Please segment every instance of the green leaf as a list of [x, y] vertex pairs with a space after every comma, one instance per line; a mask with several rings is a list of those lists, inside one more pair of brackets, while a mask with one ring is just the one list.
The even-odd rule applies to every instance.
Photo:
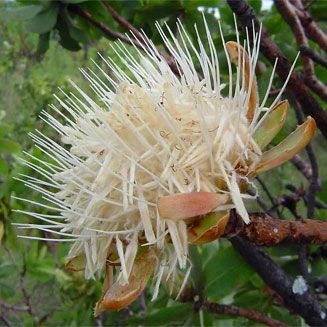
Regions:
[[37, 49], [37, 54], [40, 55], [44, 54], [49, 48], [50, 32], [47, 33], [39, 35], [39, 39]]
[[276, 105], [274, 107], [271, 111], [267, 116], [253, 136], [258, 146], [262, 149], [266, 147], [278, 133], [283, 126], [285, 122], [287, 116], [288, 108], [288, 102], [289, 101], [285, 100], [280, 102]]
[[218, 3], [219, 5], [219, 0], [193, 0], [191, 1], [187, 0], [183, 0], [183, 6], [185, 6], [188, 10], [190, 9], [195, 10], [193, 9], [197, 10], [198, 7], [208, 7], [212, 8], [217, 7]]
[[74, 26], [70, 26], [69, 29], [69, 33], [72, 38], [76, 41], [79, 42], [86, 43], [88, 42], [88, 38], [86, 34], [80, 29]]
[[156, 1], [152, 2], [147, 2], [147, 5], [139, 8], [136, 12], [134, 19], [134, 23], [138, 25], [144, 24], [144, 22], [153, 22], [162, 18], [167, 17], [176, 13], [176, 10], [180, 9], [180, 4], [176, 1], [169, 2], [167, 1]]
[[62, 0], [64, 3], [77, 4], [88, 1], [89, 0]]
[[314, 277], [318, 278], [321, 276], [326, 276], [327, 274], [327, 261], [322, 258], [320, 258], [316, 260], [312, 263], [311, 271], [312, 269], [312, 277]]
[[267, 315], [267, 313], [273, 318], [281, 321], [285, 323], [290, 326], [304, 326], [306, 325], [301, 318], [301, 317], [294, 315], [290, 315], [289, 311], [286, 308], [274, 306], [270, 306], [265, 312]]
[[20, 148], [19, 144], [11, 140], [6, 139], [2, 138], [1, 140], [0, 138], [0, 153], [12, 153], [17, 152], [21, 149]]
[[262, 290], [256, 289], [246, 289], [245, 291], [237, 293], [234, 298], [234, 304], [240, 307], [244, 307], [257, 310], [260, 311], [264, 311], [269, 303], [273, 300], [269, 297], [267, 293], [262, 292]]
[[8, 134], [8, 133], [12, 131], [12, 126], [8, 124], [0, 124], [0, 137], [3, 137]]
[[[32, 18], [44, 9], [41, 5], [25, 5], [27, 6], [22, 6], [14, 8], [11, 9], [5, 12], [6, 14], [6, 18], [13, 19], [24, 20], [28, 20]], [[1, 16], [5, 16], [3, 12]]]
[[77, 51], [81, 49], [77, 41], [72, 38], [70, 34], [70, 30], [72, 26], [65, 20], [61, 17], [59, 17], [58, 20], [56, 27], [59, 31], [60, 39], [59, 43], [65, 48], [71, 51]]
[[210, 298], [216, 300], [220, 300], [242, 286], [247, 281], [253, 276], [254, 272], [252, 269], [230, 245], [229, 247], [217, 251], [217, 254], [212, 257], [204, 268], [204, 274], [206, 278], [205, 294]]
[[28, 30], [29, 30], [36, 33], [43, 34], [48, 32], [52, 30], [52, 29], [55, 25], [57, 21], [58, 11], [58, 7], [56, 6], [52, 6], [45, 10], [44, 10], [36, 15], [27, 25]]
[[173, 323], [177, 323], [183, 321], [192, 311], [192, 304], [179, 304], [174, 306], [158, 309], [154, 314], [150, 314], [143, 318], [137, 317], [130, 318], [127, 322], [128, 327], [132, 325], [155, 326], [172, 325]]
[[17, 294], [17, 290], [9, 285], [8, 286], [8, 282], [1, 282], [0, 285], [0, 297], [3, 298], [9, 298]]
[[0, 173], [4, 175], [7, 175], [8, 173], [8, 167], [7, 163], [4, 159], [0, 157]]
[[313, 118], [312, 119], [309, 115], [304, 123], [297, 127], [297, 129], [286, 137], [283, 141], [276, 146], [262, 154], [260, 161], [255, 168], [255, 172], [258, 174], [266, 171], [276, 167], [282, 164], [290, 159], [298, 153], [309, 143], [313, 136], [315, 132], [316, 128], [316, 124]]
[[259, 14], [261, 10], [262, 6], [262, 1], [260, 0], [248, 0], [249, 5], [253, 8], [256, 13]]
[[317, 193], [317, 197], [324, 202], [327, 203], [327, 180], [324, 180], [322, 183], [322, 189], [321, 191]]
[[17, 268], [13, 263], [9, 262], [2, 262], [0, 265], [0, 279], [4, 279], [8, 278], [8, 276], [15, 274], [15, 272]]

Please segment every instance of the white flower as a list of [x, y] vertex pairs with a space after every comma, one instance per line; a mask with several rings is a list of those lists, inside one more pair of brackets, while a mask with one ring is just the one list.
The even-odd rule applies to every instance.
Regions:
[[[157, 23], [157, 28], [167, 48], [180, 70], [180, 77], [176, 76], [148, 39], [144, 36], [147, 46], [143, 45], [144, 53], [135, 48], [132, 54], [121, 41], [112, 46], [121, 60], [120, 65], [110, 58], [102, 58], [114, 75], [108, 75], [99, 65], [97, 74], [90, 70], [81, 70], [97, 96], [93, 99], [72, 82], [77, 93], [56, 98], [60, 106], [51, 105], [52, 112], [42, 112], [42, 119], [57, 131], [60, 138], [59, 142], [49, 138], [38, 131], [31, 135], [38, 147], [51, 158], [49, 162], [34, 158], [39, 164], [25, 163], [41, 177], [27, 176], [24, 184], [42, 193], [48, 204], [24, 200], [51, 211], [54, 215], [32, 212], [24, 213], [40, 220], [41, 224], [17, 224], [23, 228], [34, 228], [62, 236], [60, 240], [73, 242], [68, 258], [82, 258], [85, 262], [85, 277], [90, 278], [106, 264], [116, 260], [120, 267], [109, 266], [117, 285], [127, 285], [140, 247], [155, 249], [151, 254], [155, 259], [155, 297], [162, 279], [169, 280], [176, 278], [178, 269], [186, 269], [185, 283], [190, 271], [188, 256], [188, 225], [193, 221], [174, 198], [164, 198], [172, 194], [198, 192], [195, 197], [208, 194], [220, 194], [218, 198], [212, 197], [212, 207], [202, 208], [199, 212], [219, 211], [235, 208], [247, 224], [249, 219], [243, 200], [249, 196], [240, 190], [240, 184], [249, 182], [246, 172], [251, 172], [260, 161], [262, 153], [254, 138], [254, 134], [268, 113], [276, 106], [279, 96], [269, 108], [264, 107], [273, 78], [271, 78], [264, 100], [259, 105], [256, 85], [255, 68], [258, 59], [260, 35], [254, 35], [254, 47], [250, 48], [248, 39], [243, 43], [250, 57], [237, 43], [222, 43], [229, 69], [227, 97], [222, 95], [223, 85], [221, 80], [218, 57], [205, 20], [206, 34], [202, 38], [198, 35], [197, 44], [193, 44], [182, 25], [178, 24], [179, 33], [177, 39], [167, 27], [168, 34]], [[238, 67], [234, 79], [228, 51]], [[158, 202], [161, 198], [168, 203], [158, 211]]]

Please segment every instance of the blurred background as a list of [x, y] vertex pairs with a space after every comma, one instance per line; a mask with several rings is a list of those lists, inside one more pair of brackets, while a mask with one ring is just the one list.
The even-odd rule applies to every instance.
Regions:
[[[111, 73], [98, 55], [116, 57], [110, 46], [111, 40], [105, 37], [99, 26], [93, 24], [92, 19], [119, 33], [127, 32], [125, 28], [116, 21], [101, 1], [72, 0], [50, 1], [0, 1], [0, 326], [123, 326], [144, 325], [187, 326], [200, 324], [200, 313], [189, 304], [173, 301], [162, 289], [157, 300], [151, 303], [151, 284], [137, 302], [119, 313], [105, 313], [95, 319], [93, 315], [93, 308], [101, 293], [103, 275], [96, 280], [85, 280], [82, 272], [69, 273], [65, 267], [65, 256], [70, 246], [61, 242], [29, 241], [17, 238], [19, 231], [12, 226], [13, 222], [33, 222], [32, 218], [15, 211], [20, 210], [33, 211], [31, 204], [17, 200], [11, 196], [32, 198], [36, 201], [42, 201], [40, 194], [34, 194], [13, 177], [32, 172], [20, 163], [19, 158], [26, 157], [25, 152], [42, 159], [43, 154], [33, 145], [28, 133], [36, 129], [51, 137], [57, 138], [56, 134], [38, 117], [39, 113], [55, 100], [52, 95], [59, 92], [58, 86], [68, 93], [73, 89], [67, 80], [71, 79], [91, 95], [92, 90], [79, 72], [79, 68], [93, 67], [92, 58], [110, 75]], [[240, 257], [227, 240], [213, 242], [200, 248], [201, 268], [193, 278], [201, 279], [205, 296], [211, 300], [223, 304], [231, 304], [263, 312], [292, 326], [300, 326], [304, 321], [298, 316], [290, 314], [280, 299], [271, 292], [253, 269]], [[201, 35], [204, 30], [202, 12], [204, 12], [222, 64], [223, 76], [228, 76], [217, 20], [221, 19], [225, 40], [235, 40], [235, 27], [232, 11], [224, 1], [216, 0], [170, 1], [164, 0], [110, 1], [112, 8], [135, 27], [143, 30], [159, 48], [164, 49], [159, 34], [154, 27], [156, 20], [162, 25], [166, 22], [176, 34], [176, 20], [180, 19], [192, 37], [196, 39], [193, 25], [197, 24]], [[261, 197], [247, 206], [251, 211], [267, 211], [286, 219], [294, 219], [294, 209], [300, 217], [306, 217], [307, 212], [306, 203], [308, 180], [296, 167], [295, 162], [289, 162], [256, 180]], [[291, 63], [300, 49], [294, 35], [272, 1], [250, 0], [250, 4], [270, 36]], [[318, 131], [312, 143], [319, 168], [319, 182], [322, 186], [316, 193], [315, 219], [323, 219], [326, 215], [327, 192], [326, 165], [327, 157], [325, 140]], [[326, 300], [326, 289], [322, 280], [327, 273], [326, 248], [322, 246], [311, 246], [308, 250], [308, 267], [310, 283], [322, 302]], [[265, 249], [292, 277], [301, 274], [298, 262], [299, 248], [294, 245]], [[210, 314], [204, 311], [202, 318], [206, 326], [249, 326], [258, 324], [245, 318]], [[322, 29], [327, 31], [327, 1], [306, 1], [306, 8]], [[293, 108], [289, 112], [286, 124], [273, 142], [277, 144], [299, 124], [295, 113], [297, 104], [291, 94], [286, 93], [283, 97], [288, 98]], [[271, 77], [272, 66], [260, 55], [257, 73], [261, 100]], [[326, 67], [315, 65], [315, 75], [321, 83], [327, 83]], [[269, 102], [276, 95], [282, 84], [279, 78], [275, 76]], [[52, 238], [56, 236], [31, 230], [23, 233], [30, 235]], [[308, 45], [317, 53], [322, 54], [321, 46], [310, 40]], [[309, 165], [306, 151], [297, 159]], [[314, 95], [323, 108], [327, 106], [322, 96]], [[303, 64], [300, 58], [294, 68], [298, 71], [303, 71]], [[83, 18], [82, 12], [90, 14], [91, 20]], [[287, 199], [293, 203], [284, 204]]]

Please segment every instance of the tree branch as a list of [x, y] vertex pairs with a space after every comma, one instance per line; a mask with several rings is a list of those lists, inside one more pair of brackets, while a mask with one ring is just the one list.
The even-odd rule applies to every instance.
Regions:
[[226, 227], [223, 237], [229, 238], [237, 235], [259, 246], [274, 246], [283, 243], [295, 243], [318, 244], [325, 244], [327, 241], [327, 221], [305, 220], [289, 221], [271, 217], [264, 213], [255, 213], [250, 215], [251, 223], [247, 225], [243, 223], [243, 221], [240, 216], [233, 211], [231, 211], [230, 218]]
[[8, 327], [12, 327], [11, 326], [8, 320], [5, 316], [1, 314], [0, 316], [0, 320], [4, 323], [4, 326]]
[[274, 199], [269, 189], [266, 185], [261, 179], [258, 175], [256, 178], [256, 179], [259, 183], [269, 199], [272, 205], [272, 206], [276, 206], [276, 211], [279, 217], [283, 216], [282, 215], [280, 211], [279, 213], [278, 206], [276, 204]]
[[27, 312], [29, 311], [29, 307], [27, 306], [21, 306], [5, 303], [7, 302], [0, 301], [0, 308], [1, 308], [12, 311], [23, 312]]
[[310, 166], [300, 155], [296, 155], [290, 160], [295, 167], [304, 175], [304, 177], [310, 181], [312, 176], [312, 170]]
[[[274, 0], [275, 4], [277, 8], [287, 24], [289, 25], [295, 36], [297, 44], [299, 49], [303, 46], [308, 48], [308, 41], [307, 39], [299, 18], [296, 14], [294, 7], [290, 4], [288, 0]], [[314, 65], [310, 57], [306, 56], [303, 52], [301, 52], [302, 62], [303, 60], [304, 73], [303, 78], [307, 86], [324, 100], [327, 101], [327, 87], [320, 81], [316, 77], [314, 71]]]
[[[76, 6], [70, 6], [69, 9], [72, 13], [73, 12], [87, 21], [93, 26], [101, 31], [105, 37], [111, 40], [120, 40], [126, 44], [134, 46], [143, 51], [143, 46], [146, 45], [146, 40], [138, 30], [131, 25], [123, 18], [116, 13], [112, 7], [110, 12], [115, 13], [113, 17], [125, 28], [127, 28], [132, 31], [137, 40], [135, 38], [126, 36], [125, 34], [115, 31], [106, 26], [105, 24], [94, 19], [92, 15], [88, 11], [84, 10], [80, 7], [75, 5]], [[179, 76], [180, 73], [174, 60], [168, 55], [157, 50], [159, 54], [167, 63], [175, 74]], [[105, 2], [107, 9], [109, 5]]]
[[[327, 115], [316, 100], [310, 93], [308, 88], [303, 82], [301, 75], [298, 73], [293, 71], [290, 78], [287, 88], [292, 92], [301, 105], [302, 110], [308, 115], [312, 116], [315, 120], [322, 134], [327, 138]], [[275, 63], [275, 59], [278, 58], [278, 63], [276, 69], [276, 71], [282, 81], [286, 81], [289, 72], [291, 68], [291, 65], [277, 46], [270, 38], [264, 28], [263, 28], [262, 32], [260, 49], [264, 56], [269, 60], [272, 65]], [[257, 33], [260, 29], [260, 24], [253, 10], [245, 0], [233, 1], [235, 0], [226, 0], [232, 10], [236, 15], [241, 23], [250, 30], [252, 30], [253, 23]]]
[[293, 2], [297, 10], [297, 14], [299, 17], [308, 37], [315, 42], [327, 53], [327, 35], [324, 33], [313, 19], [309, 13], [304, 7], [301, 0], [294, 0]]
[[270, 318], [256, 311], [248, 309], [238, 307], [230, 305], [225, 305], [214, 303], [205, 300], [202, 304], [203, 309], [215, 314], [223, 314], [238, 317], [243, 317], [256, 322], [264, 324], [268, 326], [275, 327], [282, 327], [287, 325], [280, 321]]
[[[307, 218], [313, 217], [316, 205], [316, 194], [322, 184], [319, 181], [319, 171], [317, 161], [315, 154], [313, 149], [311, 141], [306, 147], [307, 154], [310, 161], [311, 169], [311, 176], [309, 180], [310, 183], [307, 192]], [[301, 274], [308, 280], [309, 275], [308, 262], [308, 246], [302, 243], [299, 247], [299, 255], [298, 255]], [[295, 101], [294, 107], [297, 119], [300, 125], [303, 123], [304, 119], [302, 112], [297, 101]]]
[[255, 270], [269, 287], [274, 290], [277, 294], [281, 296], [285, 304], [291, 311], [296, 313], [303, 317], [307, 324], [311, 326], [326, 326], [327, 322], [327, 311], [310, 292], [309, 288], [300, 292], [293, 288], [295, 280], [284, 272], [263, 250], [239, 237], [235, 237], [230, 240], [234, 247], [242, 256]]
[[105, 0], [102, 1], [108, 12], [117, 23], [128, 31], [132, 32], [135, 38], [137, 38], [141, 43], [145, 43], [145, 41], [144, 36], [140, 33], [138, 29], [136, 28], [131, 24], [123, 17], [119, 15], [109, 3], [109, 1]]
[[303, 54], [308, 57], [309, 57], [315, 62], [323, 67], [327, 68], [327, 59], [326, 59], [319, 55], [312, 49], [304, 45], [301, 45], [299, 48], [302, 54]]

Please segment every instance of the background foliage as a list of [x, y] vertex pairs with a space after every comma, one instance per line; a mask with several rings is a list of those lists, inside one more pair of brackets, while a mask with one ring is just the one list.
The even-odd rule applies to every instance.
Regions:
[[[97, 280], [85, 281], [82, 273], [70, 273], [65, 268], [65, 256], [69, 245], [47, 242], [25, 241], [17, 238], [18, 231], [10, 224], [17, 221], [33, 221], [15, 210], [30, 210], [31, 205], [17, 200], [11, 196], [24, 197], [30, 192], [21, 182], [13, 179], [30, 172], [19, 161], [25, 151], [41, 158], [43, 154], [32, 143], [27, 134], [36, 128], [48, 135], [54, 134], [38, 117], [41, 110], [54, 100], [52, 93], [59, 93], [58, 86], [67, 92], [71, 90], [68, 78], [88, 89], [87, 82], [83, 80], [77, 68], [92, 66], [90, 58], [94, 59], [110, 74], [97, 55], [97, 51], [105, 56], [115, 56], [107, 41], [98, 30], [70, 11], [72, 4], [77, 4], [114, 30], [125, 32], [113, 19], [100, 1], [71, 0], [53, 1], [25, 1], [0, 2], [0, 168], [0, 325], [45, 325], [49, 326], [110, 325], [120, 326], [199, 325], [202, 318], [207, 326], [243, 326], [255, 324], [247, 319], [198, 312], [189, 304], [175, 302], [161, 289], [159, 299], [151, 303], [151, 286], [140, 299], [127, 309], [117, 313], [107, 313], [95, 319], [93, 315], [93, 308], [101, 293], [102, 276]], [[234, 250], [228, 241], [224, 240], [195, 249], [200, 257], [200, 268], [193, 273], [193, 280], [201, 280], [204, 297], [223, 304], [232, 304], [262, 312], [291, 325], [300, 325], [304, 322], [297, 316], [291, 315], [269, 291], [261, 279]], [[176, 32], [176, 18], [181, 20], [193, 38], [197, 37], [192, 26], [196, 23], [201, 35], [203, 31], [202, 11], [204, 11], [222, 62], [224, 57], [217, 25], [217, 16], [220, 14], [225, 40], [235, 40], [235, 30], [233, 14], [225, 2], [217, 0], [170, 1], [164, 0], [137, 0], [131, 1], [113, 1], [112, 5], [119, 14], [127, 19], [136, 27], [144, 30], [151, 39], [161, 48], [160, 38], [154, 26], [155, 22], [166, 23]], [[261, 1], [251, 0], [251, 4], [270, 35], [292, 62], [298, 51], [292, 33], [274, 6], [268, 10], [263, 10]], [[289, 162], [281, 167], [264, 175], [264, 182], [275, 199], [289, 193], [287, 186], [307, 186], [307, 181]], [[266, 250], [291, 275], [296, 276], [300, 274], [298, 266], [298, 250], [296, 246], [282, 246]], [[312, 284], [318, 278], [327, 274], [327, 265], [323, 255], [325, 250], [312, 246], [310, 250], [310, 280]], [[324, 29], [327, 25], [327, 1], [310, 3], [310, 12]], [[318, 132], [314, 140], [322, 178], [326, 178], [326, 154], [321, 136]], [[262, 97], [271, 72], [271, 66], [260, 57], [258, 80]], [[292, 109], [285, 126], [275, 140], [276, 144], [293, 129], [297, 123]], [[323, 179], [323, 191], [317, 194], [320, 201], [327, 203], [327, 179]], [[327, 71], [318, 67], [316, 74], [321, 81], [327, 83]], [[286, 220], [293, 218], [286, 208], [280, 208], [280, 212]], [[305, 218], [305, 202], [298, 203], [299, 214]], [[268, 207], [273, 205], [262, 189], [262, 200]], [[314, 218], [323, 218], [326, 213], [321, 209], [317, 209]], [[249, 203], [250, 210], [261, 210], [257, 203]], [[277, 77], [274, 81], [275, 88], [279, 89], [280, 83]], [[12, 305], [8, 311], [1, 303]], [[39, 235], [34, 231], [29, 231], [28, 235]], [[40, 200], [39, 195], [34, 194], [35, 201]], [[299, 60], [295, 69], [301, 69]], [[312, 48], [319, 51], [316, 45], [311, 44]], [[222, 73], [227, 74], [225, 66]]]

